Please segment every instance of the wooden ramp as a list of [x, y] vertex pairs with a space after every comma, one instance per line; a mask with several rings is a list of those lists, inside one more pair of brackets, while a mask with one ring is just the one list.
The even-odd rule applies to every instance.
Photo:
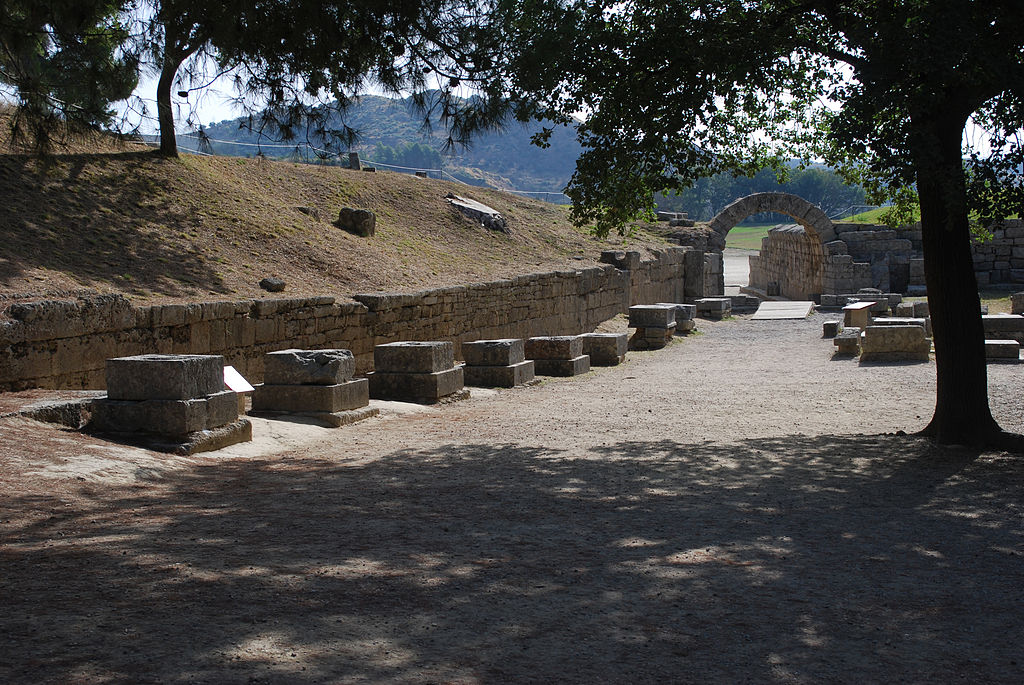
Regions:
[[806, 318], [813, 311], [814, 303], [810, 301], [764, 301], [760, 305], [756, 313], [752, 316], [752, 320], [767, 320], [800, 319]]

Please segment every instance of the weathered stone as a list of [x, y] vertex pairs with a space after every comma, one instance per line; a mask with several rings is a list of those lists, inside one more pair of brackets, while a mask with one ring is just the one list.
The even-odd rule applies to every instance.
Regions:
[[909, 360], [928, 361], [932, 341], [927, 338], [923, 327], [915, 325], [903, 326], [878, 326], [870, 325], [865, 329], [862, 342], [861, 361], [900, 361]]
[[108, 359], [106, 363], [106, 381], [109, 400], [148, 400], [152, 399], [181, 400], [200, 398], [224, 391], [223, 371], [224, 359], [221, 355], [166, 355], [152, 354]]
[[479, 222], [487, 229], [506, 233], [510, 232], [505, 218], [496, 210], [480, 202], [449, 193], [446, 197], [447, 201], [467, 216]]
[[898, 304], [895, 310], [895, 315], [898, 317], [915, 317], [913, 303], [903, 302]]
[[454, 365], [454, 348], [452, 343], [447, 341], [404, 341], [377, 345], [374, 349], [374, 367], [376, 371], [386, 373], [436, 373], [451, 369]]
[[579, 375], [586, 373], [590, 370], [590, 361], [588, 355], [581, 355], [571, 359], [553, 359], [547, 358], [534, 360], [536, 375], [550, 376], [569, 377]]
[[666, 346], [671, 340], [676, 330], [676, 325], [667, 329], [657, 328], [638, 328], [628, 342], [628, 349], [633, 350], [649, 350], [660, 349]]
[[288, 349], [264, 354], [264, 383], [274, 385], [302, 385], [306, 384], [331, 385], [347, 382], [352, 379], [355, 372], [355, 360], [351, 351], [343, 349], [306, 350], [296, 349]]
[[255, 388], [252, 403], [252, 412], [272, 411], [277, 412], [323, 412], [330, 413], [355, 409], [366, 406], [370, 400], [367, 379], [362, 378], [331, 385], [284, 385], [266, 383]]
[[275, 277], [267, 277], [260, 280], [258, 284], [261, 289], [270, 292], [283, 292], [286, 287], [286, 282], [282, 279]]
[[991, 315], [982, 315], [982, 322], [986, 339], [1016, 340], [1024, 344], [1024, 316], [1011, 314], [993, 314]]
[[694, 330], [696, 326], [696, 321], [692, 319], [688, 320], [677, 320], [676, 333], [688, 333]]
[[731, 302], [730, 298], [720, 297], [710, 297], [706, 298], [697, 299], [695, 303], [698, 315], [707, 318], [719, 319], [723, 318], [731, 313]]
[[206, 397], [207, 409], [206, 429], [211, 429], [234, 422], [238, 419], [240, 413], [238, 400], [241, 395], [233, 391], [228, 390], [212, 394]]
[[405, 401], [423, 403], [435, 403], [464, 389], [464, 367], [460, 366], [433, 373], [397, 373], [376, 371], [367, 375], [369, 383], [370, 396], [375, 399]]
[[535, 378], [535, 363], [532, 359], [509, 365], [467, 365], [463, 367], [465, 385], [480, 387], [512, 387], [528, 383]]
[[371, 237], [375, 234], [376, 216], [374, 212], [364, 209], [357, 209], [346, 207], [340, 210], [338, 219], [336, 225], [340, 228], [348, 232], [361, 237]]
[[871, 302], [854, 302], [843, 307], [844, 317], [843, 328], [849, 328], [854, 327], [860, 329], [866, 328], [871, 323], [871, 310], [875, 303]]
[[101, 399], [93, 402], [93, 414], [90, 428], [102, 432], [129, 433], [145, 433], [170, 436], [183, 436], [190, 433], [218, 427], [237, 420], [237, 401], [235, 392], [228, 391], [212, 395], [208, 398], [181, 400], [123, 400]]
[[924, 318], [930, 316], [928, 302], [926, 301], [913, 302], [913, 316], [916, 318]]
[[842, 329], [841, 322], [834, 320], [831, 320], [823, 322], [823, 338], [834, 338]]
[[1006, 360], [1020, 362], [1020, 354], [1021, 344], [1015, 340], [985, 339], [985, 351], [987, 360], [993, 360], [1002, 361]]
[[590, 365], [595, 366], [614, 366], [624, 361], [628, 348], [628, 336], [624, 333], [591, 333], [582, 335], [583, 345], [583, 353], [590, 358]]
[[[572, 360], [583, 354], [583, 339], [579, 336], [547, 336], [529, 338], [525, 343], [525, 355], [527, 359], [540, 360]], [[543, 375], [551, 374], [541, 374], [538, 368], [537, 373]]]
[[1019, 292], [1011, 294], [1011, 310], [1013, 314], [1020, 315], [1024, 315], [1024, 292]]
[[862, 335], [862, 329], [855, 327], [845, 327], [833, 338], [833, 344], [838, 348], [836, 353], [840, 355], [858, 355], [860, 352], [860, 347]]
[[677, 324], [682, 321], [695, 319], [697, 306], [694, 304], [668, 303], [656, 303], [656, 306], [664, 306], [673, 307], [675, 310], [675, 320]]
[[656, 305], [637, 305], [629, 307], [629, 328], [668, 328], [675, 323], [676, 308], [674, 304], [658, 304]]
[[525, 348], [523, 339], [498, 339], [496, 340], [483, 340], [461, 343], [462, 354], [468, 366], [491, 366], [502, 367], [522, 363], [525, 359]]

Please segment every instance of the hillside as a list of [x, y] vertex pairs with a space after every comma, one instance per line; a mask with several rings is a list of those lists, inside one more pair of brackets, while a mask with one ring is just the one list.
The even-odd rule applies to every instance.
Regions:
[[[11, 151], [8, 141], [0, 140], [0, 194], [5, 200], [0, 218], [0, 308], [14, 299], [74, 296], [86, 292], [118, 292], [138, 302], [202, 300], [268, 296], [257, 285], [260, 279], [274, 274], [289, 283], [283, 296], [324, 295], [345, 296], [370, 290], [405, 291], [486, 280], [557, 268], [578, 268], [595, 264], [601, 250], [623, 240], [599, 241], [569, 223], [565, 208], [496, 191], [394, 173], [353, 172], [346, 169], [237, 158], [185, 156], [177, 160], [162, 159], [143, 147], [96, 138], [78, 141], [45, 161]], [[511, 235], [492, 233], [455, 211], [443, 198], [451, 191], [491, 205], [508, 217]], [[356, 238], [332, 225], [343, 206], [366, 208], [377, 213], [377, 232], [374, 238]], [[628, 243], [635, 249], [664, 242], [643, 232]]]
[[[530, 143], [531, 135], [539, 128], [513, 123], [502, 131], [480, 133], [469, 148], [457, 148], [443, 154], [444, 169], [449, 173], [471, 184], [532, 191], [560, 191], [566, 184], [574, 169], [580, 149], [572, 130], [562, 127], [555, 128], [548, 148], [542, 149]], [[428, 134], [423, 127], [423, 119], [410, 106], [409, 101], [367, 94], [345, 114], [343, 123], [359, 132], [359, 138], [353, 149], [371, 161], [377, 144], [391, 146], [421, 142], [440, 152], [444, 143], [444, 131], [438, 130]], [[275, 143], [241, 127], [245, 120], [241, 118], [212, 124], [204, 130], [213, 141], [212, 148], [216, 154], [252, 157], [259, 150], [253, 145]], [[283, 157], [291, 153], [287, 148], [263, 147], [261, 151], [268, 156]], [[341, 128], [343, 120], [333, 115], [326, 128]], [[306, 136], [299, 134], [296, 141], [304, 146]]]

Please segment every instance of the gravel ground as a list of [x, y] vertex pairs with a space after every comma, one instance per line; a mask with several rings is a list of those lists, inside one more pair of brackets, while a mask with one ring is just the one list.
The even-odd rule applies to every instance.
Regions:
[[[0, 682], [244, 683], [385, 682], [433, 683], [578, 682], [1023, 682], [1024, 678], [1024, 466], [1019, 456], [940, 448], [905, 434], [925, 426], [934, 402], [934, 364], [865, 365], [832, 357], [832, 342], [820, 338], [822, 314], [804, 321], [701, 321], [700, 332], [656, 352], [631, 353], [624, 365], [508, 391], [476, 391], [470, 400], [426, 409], [388, 404], [380, 418], [332, 431], [279, 422], [256, 425], [264, 442], [191, 458], [169, 458], [13, 417], [0, 419], [0, 565]], [[1023, 433], [1022, 365], [989, 367], [993, 411], [1004, 428]]]

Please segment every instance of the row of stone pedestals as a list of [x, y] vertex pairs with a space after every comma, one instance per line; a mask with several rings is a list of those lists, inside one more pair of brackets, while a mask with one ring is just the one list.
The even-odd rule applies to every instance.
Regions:
[[[629, 308], [629, 327], [636, 329], [629, 341], [629, 349], [640, 350], [650, 350], [663, 348], [671, 339], [675, 333], [688, 333], [695, 329], [695, 318], [701, 305], [695, 304], [658, 303], [653, 305], [637, 305]], [[720, 298], [727, 302], [729, 298]]]

